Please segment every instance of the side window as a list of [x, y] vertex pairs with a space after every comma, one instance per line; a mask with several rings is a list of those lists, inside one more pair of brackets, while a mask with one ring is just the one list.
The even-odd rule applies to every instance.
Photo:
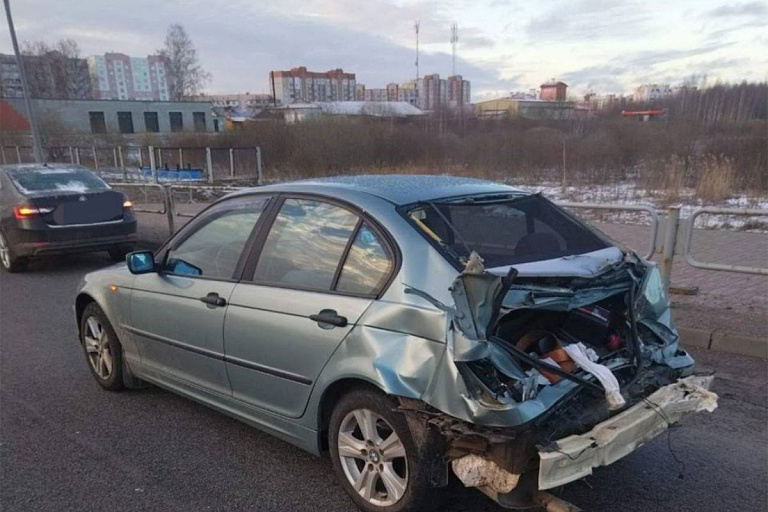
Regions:
[[91, 132], [95, 134], [102, 134], [107, 132], [105, 120], [104, 112], [89, 112], [89, 118], [90, 122]]
[[266, 197], [248, 197], [235, 199], [222, 203], [208, 211], [205, 218], [206, 222], [168, 253], [164, 267], [164, 271], [171, 274], [226, 279], [232, 278], [237, 263], [248, 239], [268, 201]]
[[155, 133], [159, 132], [158, 112], [144, 112], [144, 116], [145, 126], [146, 132], [151, 133]]
[[183, 119], [182, 112], [169, 112], [169, 117], [170, 127], [172, 132], [182, 132], [184, 128], [183, 127]]
[[341, 271], [336, 290], [346, 292], [358, 294], [373, 294], [380, 290], [386, 281], [394, 265], [393, 259], [386, 247], [369, 227], [363, 224], [359, 230], [351, 247]]
[[205, 112], [193, 112], [193, 118], [194, 130], [197, 132], [206, 132], [206, 127]]
[[120, 133], [126, 134], [130, 134], [134, 133], [134, 128], [132, 116], [132, 112], [117, 112], [118, 120], [118, 124]]
[[268, 234], [255, 271], [254, 281], [289, 285], [320, 290], [330, 290], [336, 271], [348, 242], [358, 222], [358, 216], [347, 210], [321, 201], [298, 199], [287, 199], [283, 204]]

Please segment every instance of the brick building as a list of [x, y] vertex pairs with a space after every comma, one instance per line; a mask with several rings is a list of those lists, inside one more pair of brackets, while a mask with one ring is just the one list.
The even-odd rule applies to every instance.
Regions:
[[313, 72], [302, 66], [286, 71], [270, 71], [270, 85], [274, 90], [274, 95], [278, 102], [284, 105], [295, 103], [305, 103], [335, 101], [355, 101], [358, 91], [354, 73], [345, 73], [341, 68], [324, 72]]
[[542, 84], [539, 89], [541, 89], [539, 99], [547, 101], [566, 101], [567, 93], [567, 84], [557, 81], [552, 80], [552, 81]]

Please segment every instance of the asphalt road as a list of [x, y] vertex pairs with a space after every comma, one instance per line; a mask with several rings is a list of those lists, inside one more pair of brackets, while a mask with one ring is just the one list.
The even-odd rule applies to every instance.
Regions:
[[[71, 305], [75, 287], [83, 273], [108, 264], [105, 256], [93, 255], [45, 260], [34, 264], [31, 272], [16, 275], [0, 274], [0, 508], [4, 511], [267, 511], [347, 511], [356, 510], [335, 480], [328, 458], [318, 458], [200, 405], [156, 388], [120, 393], [104, 392], [92, 378], [76, 338]], [[695, 352], [701, 368], [718, 370], [715, 389], [720, 395], [720, 408], [713, 414], [703, 413], [684, 421], [683, 425], [608, 468], [599, 468], [592, 477], [559, 490], [562, 497], [590, 511], [758, 511], [767, 509], [768, 455], [768, 376], [766, 361], [714, 352]], [[445, 512], [502, 510], [476, 491], [455, 486], [448, 489]], [[674, 460], [670, 446], [684, 467]]]

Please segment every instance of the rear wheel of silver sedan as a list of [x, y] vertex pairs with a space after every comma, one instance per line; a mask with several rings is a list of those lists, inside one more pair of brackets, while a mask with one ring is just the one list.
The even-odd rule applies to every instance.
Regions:
[[81, 326], [80, 331], [81, 341], [90, 370], [97, 382], [104, 388], [111, 391], [118, 391], [123, 389], [122, 348], [114, 330], [100, 307], [95, 303], [91, 303], [85, 309], [81, 319]]
[[402, 413], [396, 411], [398, 404], [389, 396], [370, 390], [359, 390], [346, 395], [339, 400], [331, 416], [329, 428], [329, 444], [333, 467], [345, 490], [360, 508], [368, 512], [396, 512], [427, 511], [436, 507], [435, 490], [424, 471], [407, 423]]

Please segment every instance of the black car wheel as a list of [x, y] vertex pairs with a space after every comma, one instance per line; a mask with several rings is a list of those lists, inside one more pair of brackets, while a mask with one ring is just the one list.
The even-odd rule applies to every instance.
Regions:
[[92, 303], [85, 307], [81, 320], [80, 337], [89, 367], [94, 377], [103, 388], [112, 391], [119, 391], [124, 388], [122, 358], [122, 348], [115, 332], [105, 314], [96, 303]]
[[347, 394], [338, 402], [331, 415], [329, 429], [329, 445], [333, 467], [339, 481], [358, 507], [367, 512], [426, 512], [439, 506], [436, 490], [430, 482], [403, 413], [397, 412], [398, 403], [393, 398], [373, 390], [362, 389]]
[[0, 232], [0, 264], [3, 268], [5, 270], [9, 272], [16, 272], [23, 271], [26, 267], [27, 260], [16, 256], [9, 242], [2, 232]]

